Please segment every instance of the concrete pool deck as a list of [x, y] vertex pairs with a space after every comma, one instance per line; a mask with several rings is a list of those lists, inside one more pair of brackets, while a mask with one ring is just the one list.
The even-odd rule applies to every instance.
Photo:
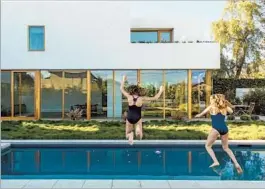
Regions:
[[[228, 188], [232, 189], [237, 188], [265, 188], [265, 181], [235, 181], [205, 180], [197, 180], [194, 177], [194, 180], [93, 180], [53, 179], [48, 179], [40, 180], [34, 179], [30, 180], [16, 179], [7, 179], [1, 180], [1, 188], [75, 188], [162, 188], [172, 189], [177, 188]], [[69, 146], [75, 147], [80, 145], [85, 146], [103, 146], [108, 147], [119, 145], [125, 147], [129, 147], [127, 140], [1, 140], [1, 150], [18, 146], [46, 146], [52, 147], [63, 146]], [[159, 145], [160, 147], [167, 146], [179, 147], [182, 146], [204, 146], [206, 140], [144, 140], [135, 142], [136, 147], [147, 146], [151, 147]], [[263, 148], [265, 145], [265, 140], [230, 140], [230, 146], [249, 146]], [[221, 141], [219, 139], [214, 145], [221, 146]]]
[[169, 189], [180, 188], [224, 188], [228, 189], [245, 188], [262, 188], [264, 189], [265, 181], [199, 181], [193, 180], [195, 181], [177, 180], [56, 180], [1, 180], [1, 188], [35, 188], [33, 189], [42, 188], [52, 189], [57, 188], [102, 188], [106, 189], [117, 188], [151, 188]]

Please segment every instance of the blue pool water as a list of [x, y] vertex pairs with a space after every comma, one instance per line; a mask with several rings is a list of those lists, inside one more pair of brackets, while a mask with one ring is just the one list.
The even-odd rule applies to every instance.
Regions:
[[214, 149], [221, 165], [215, 169], [208, 168], [212, 161], [204, 148], [13, 148], [2, 154], [1, 164], [2, 174], [2, 179], [95, 179], [149, 179], [202, 180], [265, 180], [265, 149], [235, 148], [233, 150], [240, 164], [244, 170], [244, 174], [240, 175], [237, 174], [231, 161], [227, 155], [223, 152], [221, 148]]

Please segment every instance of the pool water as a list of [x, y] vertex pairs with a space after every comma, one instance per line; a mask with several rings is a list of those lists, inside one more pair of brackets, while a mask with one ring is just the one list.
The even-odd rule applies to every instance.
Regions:
[[232, 149], [244, 171], [243, 175], [238, 175], [231, 161], [225, 152], [220, 148], [214, 149], [221, 166], [214, 169], [208, 167], [212, 161], [204, 148], [11, 148], [10, 150], [2, 154], [1, 163], [2, 179], [148, 179], [189, 180], [265, 180], [265, 149], [239, 148]]

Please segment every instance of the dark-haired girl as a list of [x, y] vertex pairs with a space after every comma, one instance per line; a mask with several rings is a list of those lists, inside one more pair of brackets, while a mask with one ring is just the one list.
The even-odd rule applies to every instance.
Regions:
[[137, 85], [132, 85], [128, 88], [130, 88], [129, 92], [126, 92], [124, 88], [124, 84], [126, 80], [126, 76], [123, 76], [122, 82], [120, 88], [121, 91], [124, 96], [127, 97], [128, 101], [128, 110], [126, 120], [126, 138], [128, 138], [129, 142], [129, 144], [133, 144], [134, 135], [133, 130], [134, 125], [136, 125], [135, 133], [138, 138], [142, 139], [143, 135], [142, 128], [142, 118], [141, 116], [142, 106], [145, 101], [151, 101], [156, 100], [160, 97], [164, 90], [163, 86], [161, 86], [159, 91], [154, 97], [150, 97], [142, 96], [142, 88], [141, 88]]

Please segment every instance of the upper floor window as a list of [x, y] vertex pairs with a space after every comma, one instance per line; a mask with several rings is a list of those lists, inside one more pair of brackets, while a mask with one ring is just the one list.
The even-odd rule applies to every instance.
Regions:
[[163, 42], [172, 42], [173, 40], [172, 34], [173, 30], [173, 29], [152, 29], [131, 29], [131, 42], [134, 43], [141, 43], [148, 42], [152, 43]]
[[45, 27], [43, 26], [29, 26], [28, 31], [28, 38], [29, 36], [28, 43], [28, 50], [31, 51], [44, 51], [45, 49]]

